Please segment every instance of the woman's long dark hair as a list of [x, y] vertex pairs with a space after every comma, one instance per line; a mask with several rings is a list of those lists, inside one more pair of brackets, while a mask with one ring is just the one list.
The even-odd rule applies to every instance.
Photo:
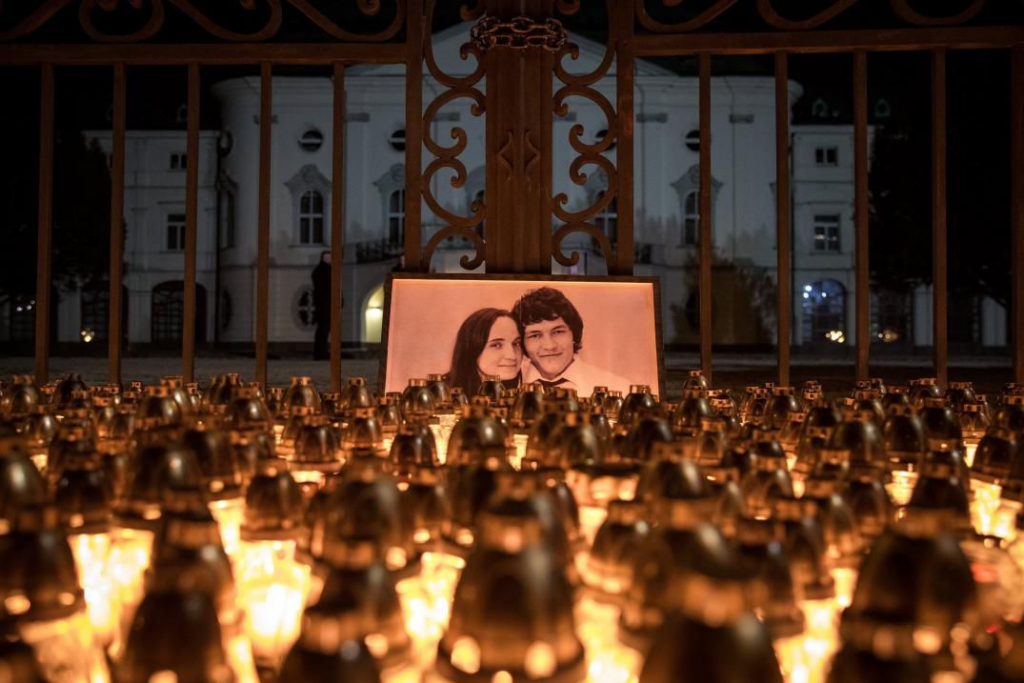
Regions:
[[[453, 387], [461, 387], [467, 396], [473, 396], [477, 394], [481, 381], [477, 361], [487, 343], [492, 326], [497, 319], [503, 317], [512, 318], [510, 311], [494, 308], [483, 308], [471, 314], [462, 324], [457, 333], [450, 369], [446, 377], [448, 384]], [[519, 375], [515, 379], [505, 381], [506, 388], [519, 385]]]

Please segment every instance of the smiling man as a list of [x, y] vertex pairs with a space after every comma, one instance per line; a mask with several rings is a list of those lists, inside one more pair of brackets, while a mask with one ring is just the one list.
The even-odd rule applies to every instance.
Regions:
[[590, 396], [595, 386], [606, 386], [613, 389], [628, 390], [628, 381], [619, 376], [591, 365], [579, 358], [583, 338], [584, 324], [576, 308], [561, 291], [551, 287], [542, 287], [528, 292], [518, 300], [512, 309], [512, 314], [518, 323], [523, 342], [523, 349], [528, 358], [523, 367], [523, 382], [539, 382], [547, 388], [560, 387], [575, 389], [580, 396]]

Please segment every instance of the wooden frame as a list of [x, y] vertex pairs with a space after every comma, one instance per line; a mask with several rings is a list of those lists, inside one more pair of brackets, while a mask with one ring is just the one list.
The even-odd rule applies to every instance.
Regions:
[[[457, 310], [442, 306], [444, 318], [462, 322], [467, 314], [489, 305], [497, 307], [496, 300], [509, 301], [502, 308], [511, 309], [514, 301], [510, 296], [540, 287], [550, 287], [568, 291], [564, 292], [584, 318], [582, 355], [586, 353], [587, 345], [594, 334], [594, 313], [599, 311], [598, 323], [617, 319], [615, 310], [604, 310], [608, 299], [579, 302], [587, 284], [605, 288], [620, 285], [645, 285], [651, 288], [644, 293], [632, 296], [650, 296], [653, 352], [654, 356], [656, 383], [652, 388], [659, 396], [665, 396], [666, 389], [662, 333], [660, 279], [656, 277], [638, 277], [616, 276], [603, 277], [540, 275], [500, 275], [391, 273], [385, 282], [385, 302], [379, 375], [380, 392], [403, 389], [407, 379], [418, 375], [402, 373], [398, 378], [388, 376], [388, 368], [392, 361], [395, 295], [395, 283], [451, 283], [453, 292], [458, 292], [461, 307]], [[481, 292], [479, 299], [466, 303], [466, 296], [473, 285], [492, 285], [490, 292]], [[604, 337], [600, 345], [603, 356], [613, 351], [622, 352], [624, 346]], [[431, 346], [427, 353], [444, 361], [450, 360], [450, 347]], [[412, 332], [419, 348], [428, 347], [434, 338], [426, 335], [421, 327]], [[630, 384], [650, 384], [652, 366], [648, 366], [648, 375], [642, 379], [619, 375], [628, 382], [621, 387], [625, 392]], [[424, 367], [418, 376], [426, 377], [427, 373], [440, 373], [449, 370], [445, 361], [444, 367]], [[614, 327], [623, 338], [636, 331], [624, 325]], [[453, 331], [437, 334], [447, 340], [455, 340]], [[437, 288], [431, 288], [431, 301], [436, 301]], [[524, 370], [530, 363], [525, 351], [523, 357]], [[647, 365], [643, 359], [637, 359], [632, 365]], [[617, 368], [607, 368], [602, 364], [601, 368], [613, 374]], [[635, 317], [646, 318], [645, 312], [636, 312]], [[623, 286], [620, 296], [629, 296]], [[581, 397], [589, 395], [590, 391], [580, 391]], [[421, 308], [416, 308], [417, 315], [424, 315]], [[407, 365], [412, 361], [402, 361]]]

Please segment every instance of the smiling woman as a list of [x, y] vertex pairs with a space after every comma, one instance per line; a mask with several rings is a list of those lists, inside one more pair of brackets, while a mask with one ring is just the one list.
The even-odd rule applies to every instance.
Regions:
[[476, 395], [484, 378], [496, 376], [510, 389], [518, 386], [520, 379], [520, 368], [523, 356], [521, 339], [516, 322], [508, 311], [495, 308], [484, 308], [474, 312], [462, 323], [457, 334], [450, 367], [446, 380], [450, 385], [460, 387], [469, 395]]
[[476, 394], [484, 377], [498, 377], [508, 389], [529, 382], [575, 390], [582, 397], [589, 396], [597, 385], [627, 391], [631, 384], [646, 384], [660, 391], [658, 301], [657, 280], [642, 278], [595, 279], [547, 276], [513, 277], [397, 274], [388, 282], [381, 387], [386, 391], [400, 391], [411, 379], [444, 372], [449, 385], [461, 387], [468, 395]]

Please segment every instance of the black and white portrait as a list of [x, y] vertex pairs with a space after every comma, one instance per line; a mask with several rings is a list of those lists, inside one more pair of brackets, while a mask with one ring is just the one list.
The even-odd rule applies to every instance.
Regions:
[[583, 279], [541, 278], [534, 280], [476, 277], [395, 277], [391, 282], [386, 310], [387, 334], [383, 385], [386, 391], [401, 391], [411, 378], [443, 373], [451, 386], [460, 386], [468, 395], [475, 395], [483, 379], [496, 377], [509, 388], [536, 381], [547, 387], [574, 388], [580, 396], [589, 396], [597, 385], [626, 392], [632, 384], [649, 384], [657, 392], [659, 387], [657, 303], [656, 281], [632, 278], [615, 281], [590, 281]]

